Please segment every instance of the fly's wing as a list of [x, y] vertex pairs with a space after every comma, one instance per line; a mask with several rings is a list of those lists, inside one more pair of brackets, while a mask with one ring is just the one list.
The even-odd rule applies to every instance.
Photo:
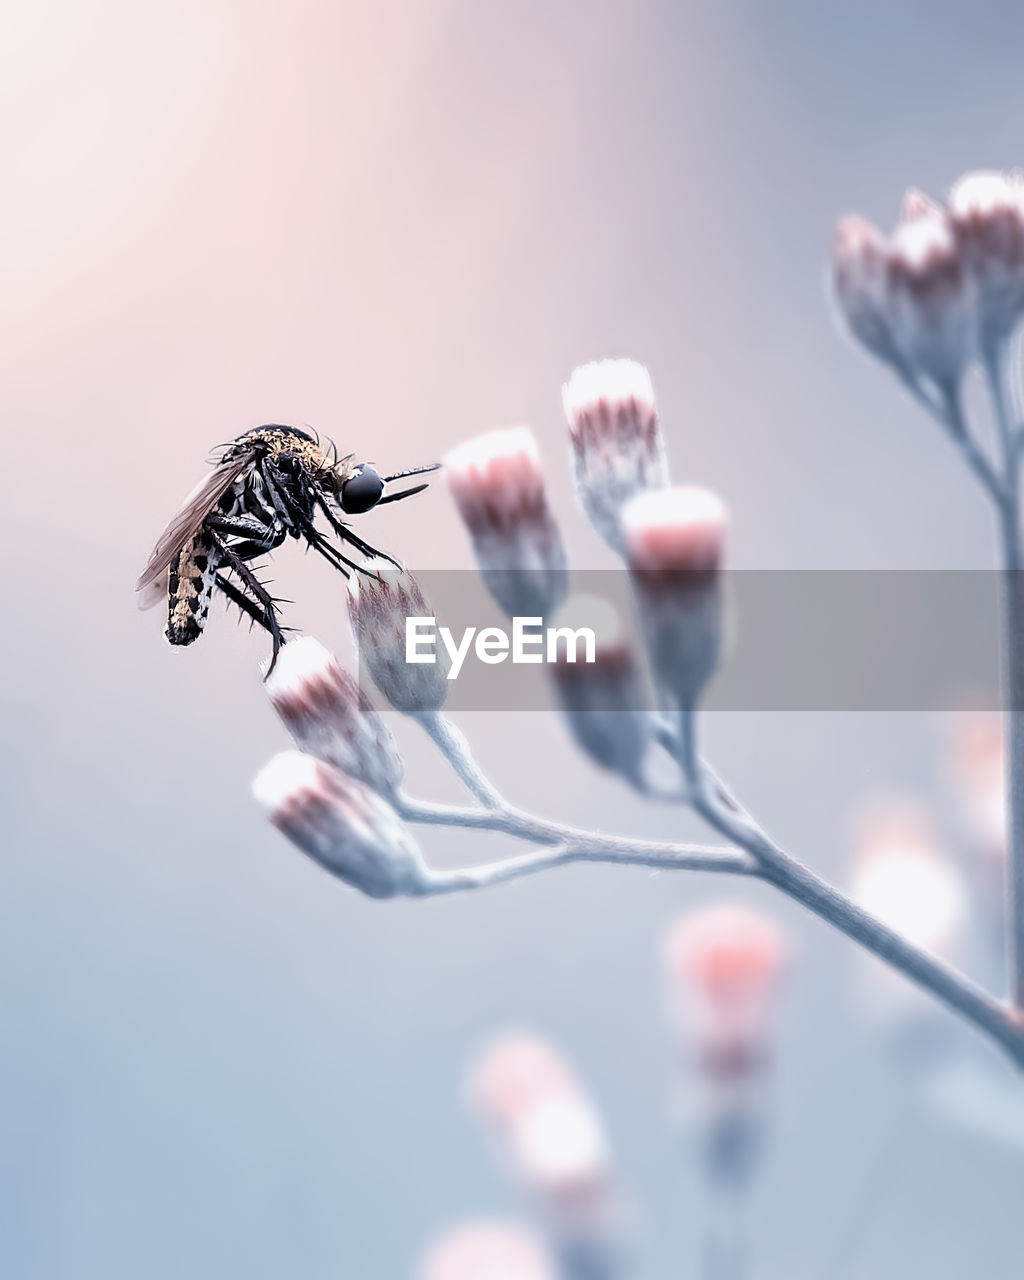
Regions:
[[215, 469], [203, 478], [188, 496], [159, 539], [136, 583], [140, 609], [147, 609], [158, 603], [166, 591], [168, 569], [185, 543], [195, 536], [206, 517], [234, 482], [245, 470], [252, 458], [252, 450], [244, 450], [217, 465]]

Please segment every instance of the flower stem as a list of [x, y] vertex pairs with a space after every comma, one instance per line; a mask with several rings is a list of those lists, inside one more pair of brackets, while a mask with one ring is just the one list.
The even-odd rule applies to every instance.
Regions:
[[1009, 986], [1015, 1008], [1024, 1013], [1024, 565], [1021, 551], [1019, 461], [1003, 372], [1006, 364], [1006, 352], [992, 351], [985, 358], [985, 369], [996, 418], [1003, 461], [1005, 500], [999, 511], [999, 525], [1002, 579], [1002, 683], [1006, 772], [1007, 838], [1007, 898]]

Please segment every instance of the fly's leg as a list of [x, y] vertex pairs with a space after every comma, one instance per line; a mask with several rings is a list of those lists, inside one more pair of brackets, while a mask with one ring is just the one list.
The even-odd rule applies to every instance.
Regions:
[[225, 574], [218, 573], [215, 579], [217, 587], [221, 590], [228, 600], [235, 604], [242, 612], [250, 617], [252, 621], [270, 632], [271, 628], [269, 618], [266, 610], [244, 593], [241, 589], [237, 588]]
[[303, 512], [281, 485], [276, 484], [266, 468], [264, 472], [264, 481], [268, 491], [276, 507], [288, 516], [310, 546], [320, 554], [347, 578], [349, 569], [359, 572], [363, 571], [360, 566], [346, 557], [329, 543], [326, 539], [316, 528], [311, 518]]
[[333, 530], [341, 538], [352, 545], [358, 551], [365, 556], [380, 558], [388, 561], [397, 568], [401, 568], [399, 562], [389, 555], [373, 547], [358, 536], [343, 522], [337, 518], [327, 502], [322, 497], [318, 496], [317, 503]]
[[221, 564], [233, 570], [243, 585], [248, 588], [256, 604], [264, 610], [265, 618], [260, 620], [271, 635], [273, 646], [272, 658], [265, 677], [269, 676], [273, 669], [284, 638], [277, 614], [276, 602], [246, 563], [217, 533], [210, 529], [209, 534], [211, 542], [217, 553]]
[[206, 526], [219, 534], [236, 537], [243, 540], [232, 545], [235, 553], [243, 559], [248, 560], [273, 550], [283, 542], [286, 536], [283, 530], [277, 530], [271, 525], [252, 516], [229, 516], [216, 513], [207, 517]]

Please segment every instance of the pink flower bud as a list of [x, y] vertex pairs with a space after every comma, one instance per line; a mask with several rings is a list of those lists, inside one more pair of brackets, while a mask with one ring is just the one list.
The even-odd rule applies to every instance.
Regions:
[[297, 847], [341, 880], [369, 896], [379, 898], [419, 893], [425, 879], [421, 856], [412, 836], [389, 804], [363, 784], [326, 763], [292, 750], [275, 756], [254, 779], [253, 795], [269, 812], [270, 819]]
[[401, 783], [404, 768], [392, 735], [350, 674], [343, 668], [335, 656], [311, 636], [302, 636], [286, 644], [264, 686], [274, 707], [284, 723], [299, 750], [331, 764], [385, 795], [394, 792]]
[[518, 1227], [496, 1223], [482, 1223], [456, 1229], [440, 1239], [427, 1253], [420, 1272], [421, 1280], [556, 1280], [554, 1265], [541, 1244], [532, 1234]]
[[967, 275], [950, 222], [943, 211], [914, 194], [909, 204], [909, 216], [900, 222], [892, 238], [889, 259], [890, 321], [895, 342], [910, 366], [945, 387], [952, 387], [973, 353], [971, 300]]
[[926, 815], [911, 804], [895, 804], [869, 810], [861, 819], [856, 838], [852, 894], [857, 903], [918, 946], [934, 950], [947, 950], [954, 941], [962, 920], [964, 904], [964, 889], [955, 871], [939, 850]]
[[445, 458], [445, 472], [453, 496], [473, 541], [475, 555], [491, 594], [509, 616], [546, 616], [563, 601], [567, 588], [566, 556], [559, 531], [548, 503], [537, 446], [531, 431], [523, 427], [488, 432], [457, 447]]
[[727, 510], [714, 493], [694, 487], [676, 487], [642, 495], [630, 502], [622, 515], [627, 559], [654, 672], [661, 686], [684, 706], [691, 705], [716, 668], [721, 647], [722, 613], [719, 573], [728, 521]]
[[563, 390], [563, 401], [570, 432], [577, 490], [584, 511], [601, 537], [621, 555], [624, 544], [621, 525], [622, 507], [638, 494], [663, 488], [669, 483], [668, 467], [656, 411], [651, 377], [645, 366], [624, 358], [588, 364], [575, 370]]
[[678, 1025], [688, 1030], [702, 1067], [713, 1076], [741, 1075], [757, 1067], [767, 1053], [771, 1021], [786, 955], [786, 945], [781, 931], [773, 921], [739, 904], [723, 903], [681, 918], [668, 934], [664, 954], [672, 1015]]
[[443, 650], [438, 650], [432, 663], [407, 662], [407, 618], [433, 617], [433, 612], [413, 576], [406, 570], [383, 565], [377, 573], [362, 573], [349, 578], [348, 608], [360, 661], [365, 664], [379, 690], [397, 710], [409, 714], [440, 710], [447, 696], [449, 663]]
[[1024, 190], [1019, 176], [992, 172], [973, 172], [962, 177], [952, 189], [949, 200], [949, 217], [957, 243], [975, 286], [979, 342], [984, 346], [998, 344], [1010, 335], [1024, 311]]
[[601, 1122], [567, 1064], [553, 1048], [537, 1038], [521, 1035], [505, 1035], [488, 1048], [470, 1073], [467, 1090], [470, 1103], [494, 1134], [501, 1154], [521, 1181], [550, 1205], [568, 1210], [603, 1193], [609, 1177], [609, 1154]]
[[632, 648], [624, 641], [597, 643], [593, 663], [581, 661], [569, 662], [563, 654], [552, 670], [560, 703], [575, 740], [583, 751], [600, 765], [638, 784], [642, 781], [645, 760], [651, 734], [649, 717], [646, 713], [642, 672]]
[[879, 358], [898, 365], [901, 360], [892, 335], [889, 316], [888, 281], [888, 245], [882, 232], [870, 222], [858, 216], [849, 216], [839, 222], [834, 240], [832, 262], [834, 294], [841, 314], [851, 332], [867, 350]]

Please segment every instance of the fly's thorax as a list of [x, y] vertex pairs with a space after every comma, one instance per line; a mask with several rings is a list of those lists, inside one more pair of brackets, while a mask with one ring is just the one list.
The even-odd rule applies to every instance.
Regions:
[[166, 636], [172, 645], [187, 645], [193, 643], [203, 631], [208, 614], [216, 570], [212, 548], [205, 534], [200, 533], [185, 544], [170, 565], [168, 584], [168, 618]]
[[[328, 472], [336, 460], [336, 452], [333, 444], [329, 440], [319, 441], [307, 433], [296, 428], [280, 425], [267, 425], [247, 432], [236, 441], [235, 447], [250, 450], [255, 446], [261, 449], [266, 457], [280, 463], [294, 461], [312, 475]], [[230, 448], [225, 456], [231, 456]]]

